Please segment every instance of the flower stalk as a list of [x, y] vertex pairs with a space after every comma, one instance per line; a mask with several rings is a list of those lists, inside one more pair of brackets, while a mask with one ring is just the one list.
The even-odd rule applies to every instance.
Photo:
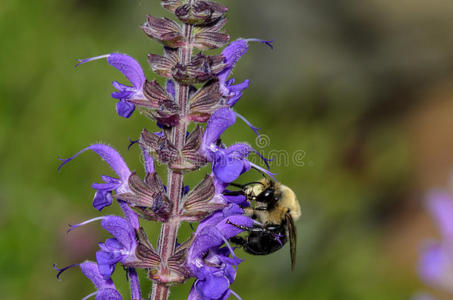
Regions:
[[[158, 253], [161, 259], [161, 273], [168, 273], [167, 267], [169, 258], [173, 255], [175, 250], [178, 231], [180, 225], [179, 210], [181, 199], [181, 192], [183, 188], [183, 180], [184, 174], [167, 167], [167, 186], [169, 199], [173, 205], [172, 216], [176, 216], [176, 218], [170, 218], [168, 222], [162, 224], [158, 244]], [[187, 129], [187, 125], [186, 118], [188, 109], [189, 97], [189, 86], [183, 83], [175, 82], [175, 92], [177, 104], [181, 108], [180, 117], [180, 122], [175, 126], [171, 128], [170, 140], [176, 147], [178, 151], [182, 150], [185, 144], [185, 140]], [[184, 34], [185, 46], [179, 48], [178, 58], [181, 65], [185, 65], [189, 64], [193, 49], [192, 43], [193, 35], [193, 26], [189, 24], [183, 24], [182, 30]], [[153, 282], [152, 292], [149, 299], [152, 300], [164, 300], [168, 299], [169, 293], [169, 287], [166, 283]], [[192, 0], [189, 0], [188, 4], [191, 5]]]

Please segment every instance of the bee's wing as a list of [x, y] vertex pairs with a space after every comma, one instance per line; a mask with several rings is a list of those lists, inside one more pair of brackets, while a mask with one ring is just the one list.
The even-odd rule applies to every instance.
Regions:
[[295, 268], [296, 258], [296, 247], [297, 241], [296, 232], [296, 228], [294, 224], [294, 222], [290, 214], [291, 213], [286, 213], [286, 221], [288, 228], [290, 244], [290, 249], [291, 265], [291, 269], [293, 272]]

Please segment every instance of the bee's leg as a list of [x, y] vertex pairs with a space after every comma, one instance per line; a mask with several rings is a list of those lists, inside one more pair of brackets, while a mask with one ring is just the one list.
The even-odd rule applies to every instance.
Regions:
[[260, 207], [255, 207], [254, 210], [259, 211], [267, 211], [268, 210], [267, 206], [258, 206]]
[[268, 230], [263, 226], [255, 223], [255, 226], [251, 227], [240, 225], [233, 223], [229, 220], [227, 220], [226, 223], [231, 225], [235, 227], [243, 230], [249, 232], [266, 232], [270, 233], [272, 232]]
[[241, 229], [245, 231], [251, 231], [252, 228], [246, 226], [240, 225], [233, 223], [229, 220], [227, 220], [226, 223], [227, 224], [231, 225], [239, 229]]
[[231, 182], [233, 183], [229, 183], [229, 185], [243, 189], [242, 188], [245, 186], [240, 184], [235, 183]]
[[223, 194], [224, 195], [231, 196], [235, 196], [244, 195], [244, 192], [241, 190], [237, 191], [223, 191], [222, 195]]
[[252, 227], [249, 227], [241, 225], [236, 224], [231, 222], [232, 221], [227, 220], [226, 223], [248, 232], [261, 232], [269, 234], [275, 237], [279, 237], [279, 234], [276, 234], [273, 230], [277, 229], [277, 227], [272, 226], [267, 228], [260, 224], [254, 223], [256, 224]]

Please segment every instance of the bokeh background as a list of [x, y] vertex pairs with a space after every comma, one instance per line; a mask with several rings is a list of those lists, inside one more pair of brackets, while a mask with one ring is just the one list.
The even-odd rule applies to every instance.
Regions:
[[[261, 128], [270, 143], [264, 147], [255, 144], [255, 135], [240, 121], [226, 133], [226, 142], [248, 141], [265, 154], [273, 150], [286, 150], [289, 158], [298, 153], [297, 165], [291, 160], [272, 165], [280, 180], [295, 189], [303, 209], [303, 215], [298, 225], [297, 269], [291, 274], [288, 247], [268, 257], [251, 257], [240, 251], [238, 255], [245, 259], [232, 288], [245, 299], [369, 300], [408, 299], [417, 291], [430, 291], [418, 279], [416, 269], [417, 257], [424, 239], [439, 235], [424, 208], [424, 195], [429, 188], [448, 185], [453, 164], [453, 2], [448, 0], [335, 0], [282, 0], [226, 1], [230, 8], [228, 30], [232, 37], [254, 37], [275, 40], [275, 51], [254, 43], [236, 68], [234, 75], [239, 81], [249, 77], [253, 82], [236, 109]], [[76, 269], [65, 272], [62, 282], [56, 280], [52, 264], [63, 266], [93, 258], [98, 243], [107, 237], [98, 224], [92, 224], [66, 235], [67, 226], [99, 215], [91, 206], [93, 191], [90, 186], [103, 174], [113, 173], [94, 153], [86, 153], [57, 173], [58, 156], [68, 157], [89, 144], [100, 141], [113, 145], [122, 153], [131, 168], [142, 172], [136, 147], [128, 151], [128, 137], [135, 138], [143, 127], [154, 129], [154, 124], [136, 113], [129, 121], [116, 115], [114, 101], [108, 96], [112, 90], [111, 81], [122, 79], [122, 75], [103, 60], [74, 68], [77, 59], [118, 51], [137, 57], [149, 78], [154, 78], [146, 62], [147, 52], [161, 53], [159, 45], [145, 37], [139, 28], [147, 14], [166, 15], [158, 0], [1, 0], [0, 8], [0, 298], [8, 300], [31, 299], [80, 299], [94, 290], [90, 282]], [[171, 299], [185, 299], [191, 286], [187, 284], [173, 289]], [[114, 277], [120, 289], [126, 290], [124, 272], [118, 269]], [[146, 227], [151, 237], [156, 237], [159, 228], [152, 224]], [[118, 209], [114, 206], [105, 210], [104, 214], [117, 213]], [[144, 291], [150, 289], [143, 272]], [[449, 298], [434, 291], [441, 300]], [[191, 230], [184, 225], [183, 234]]]

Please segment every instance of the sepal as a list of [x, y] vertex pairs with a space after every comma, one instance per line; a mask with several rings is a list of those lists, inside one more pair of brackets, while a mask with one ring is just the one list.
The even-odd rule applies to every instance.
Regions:
[[218, 81], [211, 81], [207, 83], [193, 95], [189, 101], [190, 105], [190, 110], [189, 114], [187, 118], [191, 121], [198, 122], [206, 122], [213, 113], [220, 108], [225, 105], [222, 104], [222, 95], [220, 89], [220, 85]]
[[144, 93], [145, 97], [151, 101], [159, 103], [166, 101], [174, 100], [172, 96], [155, 80], [151, 80], [153, 81], [147, 81], [145, 84], [144, 89]]
[[229, 40], [229, 35], [225, 33], [220, 31], [226, 23], [227, 19], [223, 19], [211, 26], [207, 27], [200, 27], [195, 29], [195, 35], [193, 45], [201, 50], [205, 50], [214, 49], [224, 46]]
[[172, 77], [172, 71], [178, 61], [178, 55], [176, 50], [165, 46], [163, 56], [155, 54], [148, 54], [148, 62], [152, 68], [153, 72], [163, 77], [171, 79]]
[[175, 160], [178, 155], [178, 152], [174, 144], [169, 141], [165, 135], [160, 136], [154, 133], [149, 132], [144, 128], [140, 137], [139, 142], [149, 153], [153, 155], [162, 163], [166, 164], [171, 161]]
[[155, 269], [160, 265], [161, 260], [159, 255], [154, 249], [149, 241], [143, 228], [141, 227], [136, 231], [136, 235], [138, 243], [136, 250], [136, 256], [139, 261], [133, 266], [142, 268]]
[[215, 194], [215, 188], [212, 176], [206, 175], [203, 181], [198, 184], [194, 189], [189, 192], [189, 194], [184, 197], [183, 202], [183, 206], [180, 213], [185, 221], [192, 222], [199, 222], [207, 216], [218, 210], [225, 208], [227, 204], [221, 203], [209, 203], [214, 198]]
[[181, 155], [184, 162], [185, 162], [185, 166], [182, 170], [195, 170], [205, 165], [207, 162], [206, 158], [200, 154], [200, 148], [202, 143], [202, 139], [203, 131], [201, 126], [197, 126], [187, 138], [185, 145], [181, 151]]
[[177, 23], [172, 20], [165, 18], [158, 18], [151, 16], [147, 16], [147, 20], [142, 26], [142, 28], [147, 35], [151, 38], [155, 39], [159, 41], [163, 44], [168, 47], [175, 48], [185, 45], [184, 38], [181, 33], [181, 27]]
[[208, 31], [207, 32], [203, 32], [195, 35], [195, 39], [193, 45], [197, 48], [201, 50], [207, 50], [219, 48], [224, 46], [229, 40], [229, 35], [225, 33]]
[[150, 270], [149, 277], [154, 281], [161, 283], [170, 285], [175, 284], [180, 284], [184, 282], [191, 277], [190, 271], [186, 268], [185, 263], [188, 251], [194, 239], [195, 235], [192, 235], [189, 239], [184, 242], [175, 249], [175, 253], [168, 259], [167, 264], [167, 268], [161, 268], [157, 270]]
[[160, 108], [163, 102], [168, 101], [173, 101], [165, 90], [154, 80], [150, 81], [146, 81], [143, 90], [144, 96], [145, 94], [145, 99], [138, 99], [128, 100], [136, 106], [140, 106], [155, 110]]
[[138, 208], [138, 211], [144, 214], [143, 218], [164, 222], [167, 220], [171, 212], [172, 204], [166, 195], [164, 187], [159, 177], [156, 173], [147, 173], [144, 181], [141, 180], [135, 172], [130, 175], [128, 183], [132, 192], [117, 194], [113, 197], [128, 203], [134, 208]]
[[145, 82], [144, 90], [144, 94], [147, 100], [131, 100], [130, 102], [137, 106], [145, 115], [152, 119], [156, 120], [159, 124], [171, 127], [177, 125], [179, 121], [180, 108], [173, 99], [174, 98], [154, 80]]
[[139, 142], [148, 152], [156, 157], [160, 162], [168, 165], [172, 170], [182, 172], [195, 170], [206, 164], [206, 158], [201, 154], [199, 150], [201, 146], [202, 138], [202, 129], [198, 126], [187, 138], [186, 143], [181, 151], [178, 151], [174, 144], [170, 142], [165, 134], [160, 136], [149, 132], [145, 129], [142, 132]]

